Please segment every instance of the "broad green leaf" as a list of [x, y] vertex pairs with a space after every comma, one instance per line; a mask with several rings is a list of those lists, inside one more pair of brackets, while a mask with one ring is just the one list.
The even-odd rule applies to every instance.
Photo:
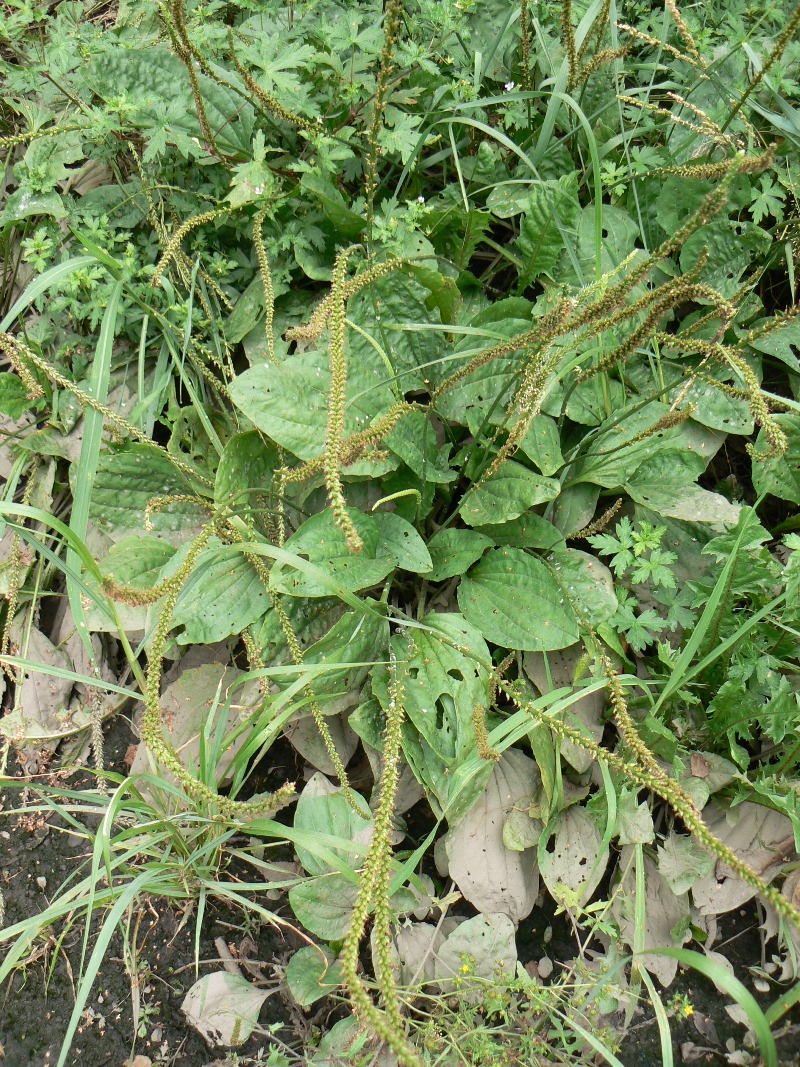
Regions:
[[256, 326], [262, 316], [265, 304], [265, 298], [263, 284], [260, 274], [257, 274], [236, 301], [232, 311], [225, 322], [223, 327], [226, 340], [232, 345], [240, 343]]
[[513, 460], [508, 460], [487, 479], [472, 487], [461, 502], [459, 513], [467, 524], [474, 527], [491, 523], [503, 523], [521, 516], [535, 505], [554, 499], [558, 494], [560, 487], [558, 480], [541, 477]]
[[554, 526], [566, 536], [574, 535], [591, 521], [594, 516], [599, 496], [599, 489], [594, 485], [577, 483], [568, 485], [561, 491], [555, 502], [551, 518]]
[[339, 873], [334, 873], [307, 880], [289, 889], [288, 895], [291, 908], [299, 922], [313, 935], [327, 941], [341, 940], [350, 928], [352, 911], [359, 887]]
[[599, 426], [608, 418], [616, 418], [617, 414], [624, 406], [626, 397], [624, 388], [620, 382], [607, 377], [603, 380], [596, 376], [578, 383], [567, 400], [566, 413], [570, 419], [582, 425]]
[[[241, 554], [234, 555], [215, 546], [210, 546], [201, 553], [195, 567], [195, 576], [177, 602], [172, 621], [173, 625], [185, 627], [177, 638], [179, 644], [212, 643], [241, 632], [268, 612], [270, 608], [268, 592], [252, 564]], [[167, 573], [174, 573], [183, 557], [182, 551], [176, 555], [166, 568]]]
[[248, 431], [233, 436], [227, 441], [216, 472], [214, 499], [219, 504], [225, 504], [239, 511], [247, 505], [255, 503], [253, 490], [264, 493], [268, 490], [273, 471], [279, 464], [277, 450], [263, 439], [257, 431]]
[[458, 591], [458, 603], [466, 619], [482, 633], [485, 639], [504, 648], [533, 651], [552, 650], [566, 647], [578, 640], [578, 629], [576, 617], [562, 590], [544, 563], [519, 549], [497, 548], [487, 552], [462, 581]]
[[[601, 241], [601, 271], [607, 273], [617, 268], [633, 250], [640, 235], [639, 226], [622, 208], [604, 203], [603, 207]], [[596, 224], [595, 206], [591, 204], [582, 209], [578, 222], [577, 258], [584, 272], [585, 280], [589, 280], [593, 275], [595, 268], [596, 244]]]
[[301, 181], [302, 188], [309, 192], [319, 203], [324, 213], [340, 235], [348, 242], [357, 237], [367, 225], [366, 220], [349, 208], [343, 195], [337, 187], [317, 173], [309, 171], [303, 174]]
[[[114, 540], [141, 533], [145, 527], [145, 510], [153, 498], [166, 496], [192, 494], [192, 487], [187, 478], [179, 472], [162, 452], [143, 444], [131, 444], [118, 451], [105, 451], [100, 454], [89, 514], [91, 522]], [[208, 512], [191, 504], [180, 503], [169, 505], [151, 513], [152, 535], [176, 545], [193, 536], [200, 524], [208, 522]]]
[[67, 213], [61, 196], [53, 191], [42, 193], [35, 193], [21, 187], [6, 198], [5, 208], [0, 215], [0, 227], [34, 216], [47, 215], [61, 220]]
[[307, 945], [294, 952], [287, 965], [285, 975], [289, 990], [297, 1003], [302, 1007], [309, 1007], [323, 997], [335, 991], [342, 983], [342, 975], [340, 966], [329, 949]]
[[475, 531], [446, 528], [436, 533], [427, 544], [432, 562], [432, 570], [426, 577], [433, 581], [443, 581], [454, 576], [464, 574], [470, 566], [478, 560], [483, 553], [493, 542], [489, 536]]
[[[264, 363], [246, 371], [231, 382], [229, 387], [232, 399], [239, 409], [274, 442], [306, 461], [316, 458], [323, 450], [327, 433], [327, 408], [330, 383], [329, 356], [323, 349], [315, 349], [291, 356], [279, 364]], [[394, 401], [394, 395], [385, 381], [389, 374], [372, 349], [369, 353], [363, 354], [349, 365], [345, 435], [366, 429], [374, 417], [389, 408]], [[359, 466], [348, 467], [348, 473], [359, 473]], [[383, 464], [383, 470], [391, 469], [392, 464]]]
[[[352, 793], [363, 812], [363, 817], [359, 817], [350, 805], [340, 788], [335, 787], [323, 774], [315, 773], [306, 785], [297, 801], [294, 820], [294, 829], [311, 834], [320, 833], [349, 842], [356, 841], [368, 845], [373, 831], [371, 812], [367, 803], [358, 793]], [[331, 866], [314, 853], [296, 844], [297, 856], [305, 871], [312, 876], [331, 872]], [[332, 849], [333, 853], [349, 863], [352, 859], [352, 851]]]
[[520, 288], [525, 288], [543, 274], [552, 272], [558, 261], [559, 255], [564, 245], [563, 233], [568, 232], [578, 216], [579, 206], [577, 196], [577, 172], [555, 180], [547, 180], [533, 188], [520, 225], [520, 235], [514, 246], [514, 250], [524, 262], [519, 277]]
[[529, 428], [520, 445], [520, 450], [530, 461], [536, 465], [543, 475], [550, 476], [560, 469], [564, 462], [563, 456], [561, 452], [559, 432], [557, 422], [548, 415], [540, 414], [533, 419]]
[[[351, 508], [348, 512], [361, 537], [364, 546], [361, 552], [353, 552], [348, 546], [343, 533], [336, 524], [331, 510], [327, 509], [309, 518], [285, 544], [287, 550], [304, 557], [331, 576], [333, 580], [352, 593], [373, 586], [384, 579], [395, 567], [394, 557], [382, 541], [379, 525], [375, 517], [366, 515]], [[275, 591], [298, 597], [313, 597], [330, 596], [331, 589], [312, 577], [292, 569], [284, 564], [276, 564], [271, 571], [270, 585]]]
[[428, 288], [406, 272], [396, 271], [359, 292], [348, 302], [347, 317], [358, 329], [349, 332], [351, 359], [354, 364], [364, 361], [367, 366], [375, 365], [378, 357], [381, 363], [380, 381], [394, 386], [401, 395], [412, 389], [424, 389], [433, 369], [425, 366], [441, 356], [442, 333], [436, 330], [412, 328], [418, 326], [438, 325], [441, 321], [440, 311]]
[[734, 222], [718, 217], [691, 234], [683, 244], [680, 256], [680, 265], [683, 272], [688, 273], [695, 268], [701, 257], [707, 257], [707, 261], [700, 274], [702, 281], [712, 286], [726, 298], [734, 297], [744, 273], [754, 260], [764, 255], [771, 243], [771, 237], [763, 228], [747, 221]]
[[125, 538], [112, 546], [107, 556], [98, 565], [103, 576], [122, 586], [128, 586], [146, 591], [156, 584], [163, 569], [175, 553], [174, 547], [156, 537], [140, 536]]
[[14, 420], [18, 419], [25, 411], [34, 406], [37, 401], [29, 399], [26, 388], [16, 374], [4, 371], [0, 376], [0, 414], [5, 415]]
[[577, 549], [563, 548], [550, 553], [546, 559], [554, 577], [576, 612], [588, 625], [598, 625], [609, 620], [618, 610], [618, 602], [614, 587], [613, 577], [608, 567], [595, 556]]
[[659, 514], [670, 513], [681, 493], [685, 488], [693, 484], [705, 469], [706, 463], [704, 459], [690, 452], [681, 452], [675, 449], [669, 449], [657, 453], [639, 465], [628, 479], [625, 487], [633, 500]]
[[445, 483], [453, 481], [459, 475], [448, 464], [449, 447], [439, 447], [435, 429], [429, 417], [420, 411], [414, 411], [403, 416], [392, 430], [384, 439], [384, 444], [399, 458], [424, 482]]
[[374, 517], [379, 533], [378, 555], [388, 555], [397, 568], [415, 573], [427, 574], [433, 568], [429, 551], [416, 529], [402, 517], [392, 512], [375, 512]]
[[[789, 444], [787, 451], [781, 456], [755, 459], [752, 466], [753, 483], [757, 494], [766, 493], [800, 505], [800, 415], [792, 413], [773, 416], [787, 436]], [[757, 438], [756, 449], [763, 453], [768, 451], [769, 445], [763, 430]]]
[[[311, 689], [319, 695], [345, 692], [349, 694], [361, 686], [371, 670], [371, 662], [386, 660], [388, 644], [388, 622], [375, 616], [349, 611], [331, 625], [323, 637], [304, 651], [303, 662], [308, 665], [328, 662], [336, 664], [370, 664], [366, 666], [338, 667], [327, 673], [316, 676], [309, 684]], [[327, 700], [322, 706], [323, 713], [336, 710]], [[286, 601], [286, 611], [299, 601]], [[380, 608], [379, 604], [368, 600], [373, 607]], [[292, 676], [287, 676], [290, 682], [296, 678]], [[275, 680], [281, 681], [279, 674]]]
[[[452, 794], [456, 769], [475, 752], [474, 708], [487, 709], [489, 701], [489, 650], [478, 632], [459, 615], [432, 613], [420, 621], [433, 632], [413, 630], [393, 638], [392, 643], [398, 663], [405, 664], [401, 671], [406, 719], [403, 728], [403, 746], [406, 757], [420, 783], [424, 785], [441, 811], [446, 811], [452, 825], [480, 793], [493, 765], [487, 762], [485, 773], [477, 775], [463, 795], [457, 798]], [[385, 709], [388, 702], [386, 670], [382, 668], [373, 673], [373, 690]]]
[[502, 524], [492, 524], [480, 527], [475, 531], [491, 538], [496, 545], [517, 548], [551, 549], [564, 544], [564, 536], [553, 524], [534, 512], [530, 512], [518, 518]]

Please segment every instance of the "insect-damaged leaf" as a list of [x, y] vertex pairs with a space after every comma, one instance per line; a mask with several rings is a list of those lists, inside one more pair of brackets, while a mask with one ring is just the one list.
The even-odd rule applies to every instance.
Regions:
[[466, 620], [479, 629], [485, 639], [505, 648], [532, 651], [561, 649], [577, 641], [578, 629], [576, 617], [562, 590], [545, 564], [522, 550], [504, 547], [488, 551], [462, 581], [458, 591], [458, 602]]

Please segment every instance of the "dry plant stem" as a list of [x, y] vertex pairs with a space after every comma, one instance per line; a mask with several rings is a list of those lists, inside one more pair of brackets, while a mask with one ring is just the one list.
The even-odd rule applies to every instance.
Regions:
[[566, 540], [574, 540], [585, 539], [595, 535], [603, 531], [618, 512], [624, 503], [624, 498], [620, 497], [597, 519], [588, 525], [576, 532], [568, 536]]
[[383, 25], [384, 41], [379, 60], [379, 67], [370, 126], [367, 139], [369, 150], [365, 174], [366, 217], [370, 226], [373, 218], [375, 194], [377, 190], [377, 166], [379, 154], [378, 137], [382, 126], [387, 94], [394, 67], [394, 57], [403, 9], [403, 0], [386, 0]]
[[688, 51], [698, 66], [704, 69], [707, 65], [701, 56], [689, 29], [680, 13], [675, 0], [666, 0], [666, 5], [675, 23]]
[[552, 713], [534, 706], [521, 685], [499, 679], [496, 684], [516, 705], [536, 722], [548, 726], [557, 736], [571, 741], [591, 754], [595, 759], [620, 773], [632, 784], [650, 790], [666, 801], [706, 850], [712, 853], [766, 899], [784, 919], [800, 930], [800, 913], [784, 895], [767, 883], [747, 864], [709, 831], [696, 804], [677, 782], [663, 772], [639, 738], [628, 712], [622, 686], [612, 668], [608, 678], [612, 708], [631, 757], [626, 758], [605, 749], [578, 729], [567, 724]]
[[[388, 894], [390, 874], [392, 822], [400, 770], [403, 711], [403, 689], [395, 656], [390, 652], [389, 697], [382, 750], [382, 770], [378, 803], [374, 819], [374, 834], [360, 879], [358, 896], [353, 911], [350, 928], [345, 938], [340, 959], [344, 979], [355, 1011], [393, 1051], [402, 1067], [422, 1067], [422, 1063], [405, 1036], [391, 959], [390, 926], [391, 918]], [[376, 968], [379, 986], [384, 999], [385, 1013], [376, 1007], [359, 973], [359, 946], [364, 935], [370, 911], [375, 910]]]
[[273, 794], [253, 802], [240, 802], [223, 797], [204, 783], [193, 777], [182, 764], [174, 748], [163, 734], [160, 710], [160, 692], [163, 656], [171, 625], [172, 616], [178, 597], [200, 554], [219, 525], [220, 520], [216, 519], [209, 523], [192, 543], [181, 567], [172, 580], [165, 596], [158, 623], [149, 649], [142, 724], [142, 738], [155, 759], [173, 774], [189, 796], [198, 804], [205, 804], [230, 819], [245, 818], [276, 813], [294, 793], [294, 785], [288, 782]]
[[341, 448], [345, 425], [347, 370], [346, 341], [346, 298], [344, 287], [347, 263], [351, 250], [347, 249], [339, 253], [333, 270], [332, 283], [332, 306], [329, 325], [330, 385], [328, 401], [328, 414], [327, 435], [323, 457], [323, 469], [331, 507], [336, 524], [344, 534], [348, 548], [353, 552], [360, 552], [363, 548], [363, 542], [347, 510], [341, 478]]
[[147, 434], [103, 404], [58, 371], [24, 344], [8, 334], [0, 333], [0, 350], [6, 355], [33, 398], [44, 396], [44, 391], [35, 380], [27, 364], [31, 364], [55, 384], [71, 392], [83, 406], [101, 413], [107, 421], [123, 434], [151, 447], [169, 459], [172, 464], [194, 481], [210, 489], [214, 489], [214, 483], [196, 472], [193, 468], [161, 446], [154, 442]]
[[795, 7], [784, 30], [761, 68], [737, 102], [723, 125], [723, 131], [741, 110], [744, 104], [750, 96], [758, 87], [764, 79], [771, 68], [780, 58], [788, 45], [800, 30], [800, 2]]
[[268, 359], [273, 363], [277, 362], [275, 349], [274, 326], [274, 290], [272, 276], [263, 236], [262, 228], [264, 220], [270, 210], [266, 207], [259, 210], [253, 220], [252, 235], [264, 291], [265, 303], [265, 333]]

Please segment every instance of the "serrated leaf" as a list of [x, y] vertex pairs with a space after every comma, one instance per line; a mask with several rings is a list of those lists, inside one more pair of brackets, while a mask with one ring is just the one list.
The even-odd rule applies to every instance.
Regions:
[[458, 592], [458, 603], [466, 619], [482, 633], [485, 639], [505, 648], [532, 651], [550, 650], [566, 647], [578, 640], [578, 628], [575, 614], [546, 565], [520, 549], [498, 548], [487, 552], [462, 580]]
[[512, 460], [508, 460], [487, 479], [472, 487], [461, 502], [459, 513], [468, 525], [473, 526], [502, 523], [517, 518], [534, 506], [553, 499], [559, 494], [560, 486], [559, 481], [538, 475]]
[[15, 373], [3, 372], [0, 376], [0, 413], [14, 420], [18, 419], [24, 412], [33, 407], [36, 401], [28, 398], [27, 391], [23, 383]]
[[462, 530], [447, 528], [436, 532], [427, 545], [432, 563], [432, 570], [426, 576], [432, 581], [443, 581], [451, 577], [465, 573], [470, 566], [478, 560], [486, 549], [493, 544], [492, 539], [484, 534], [473, 530]]

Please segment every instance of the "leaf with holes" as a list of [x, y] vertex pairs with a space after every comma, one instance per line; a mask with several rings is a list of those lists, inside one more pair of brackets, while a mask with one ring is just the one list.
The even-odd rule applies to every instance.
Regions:
[[[480, 792], [491, 769], [490, 763], [473, 780], [454, 806], [457, 768], [475, 752], [474, 711], [477, 706], [483, 714], [489, 703], [489, 651], [479, 632], [459, 615], [433, 613], [420, 621], [428, 630], [414, 630], [392, 639], [392, 647], [399, 663], [406, 664], [402, 674], [406, 720], [403, 729], [403, 750], [417, 778], [430, 792], [442, 811], [447, 810], [451, 825]], [[385, 668], [378, 668], [373, 674], [373, 689], [385, 710], [389, 701]]]
[[543, 477], [529, 470], [521, 464], [508, 460], [490, 477], [472, 487], [465, 496], [459, 508], [460, 515], [469, 526], [503, 523], [521, 516], [535, 505], [554, 499], [558, 494], [560, 486], [557, 480]]
[[545, 563], [519, 549], [499, 548], [487, 552], [462, 580], [458, 592], [458, 603], [467, 621], [480, 630], [485, 639], [505, 648], [532, 651], [550, 650], [567, 647], [578, 639], [577, 617]]
[[608, 863], [609, 855], [607, 847], [601, 850], [601, 835], [595, 821], [586, 809], [579, 805], [573, 805], [558, 814], [545, 829], [538, 846], [538, 858], [541, 875], [552, 897], [557, 901], [572, 906], [579, 902], [586, 905], [601, 880]]

